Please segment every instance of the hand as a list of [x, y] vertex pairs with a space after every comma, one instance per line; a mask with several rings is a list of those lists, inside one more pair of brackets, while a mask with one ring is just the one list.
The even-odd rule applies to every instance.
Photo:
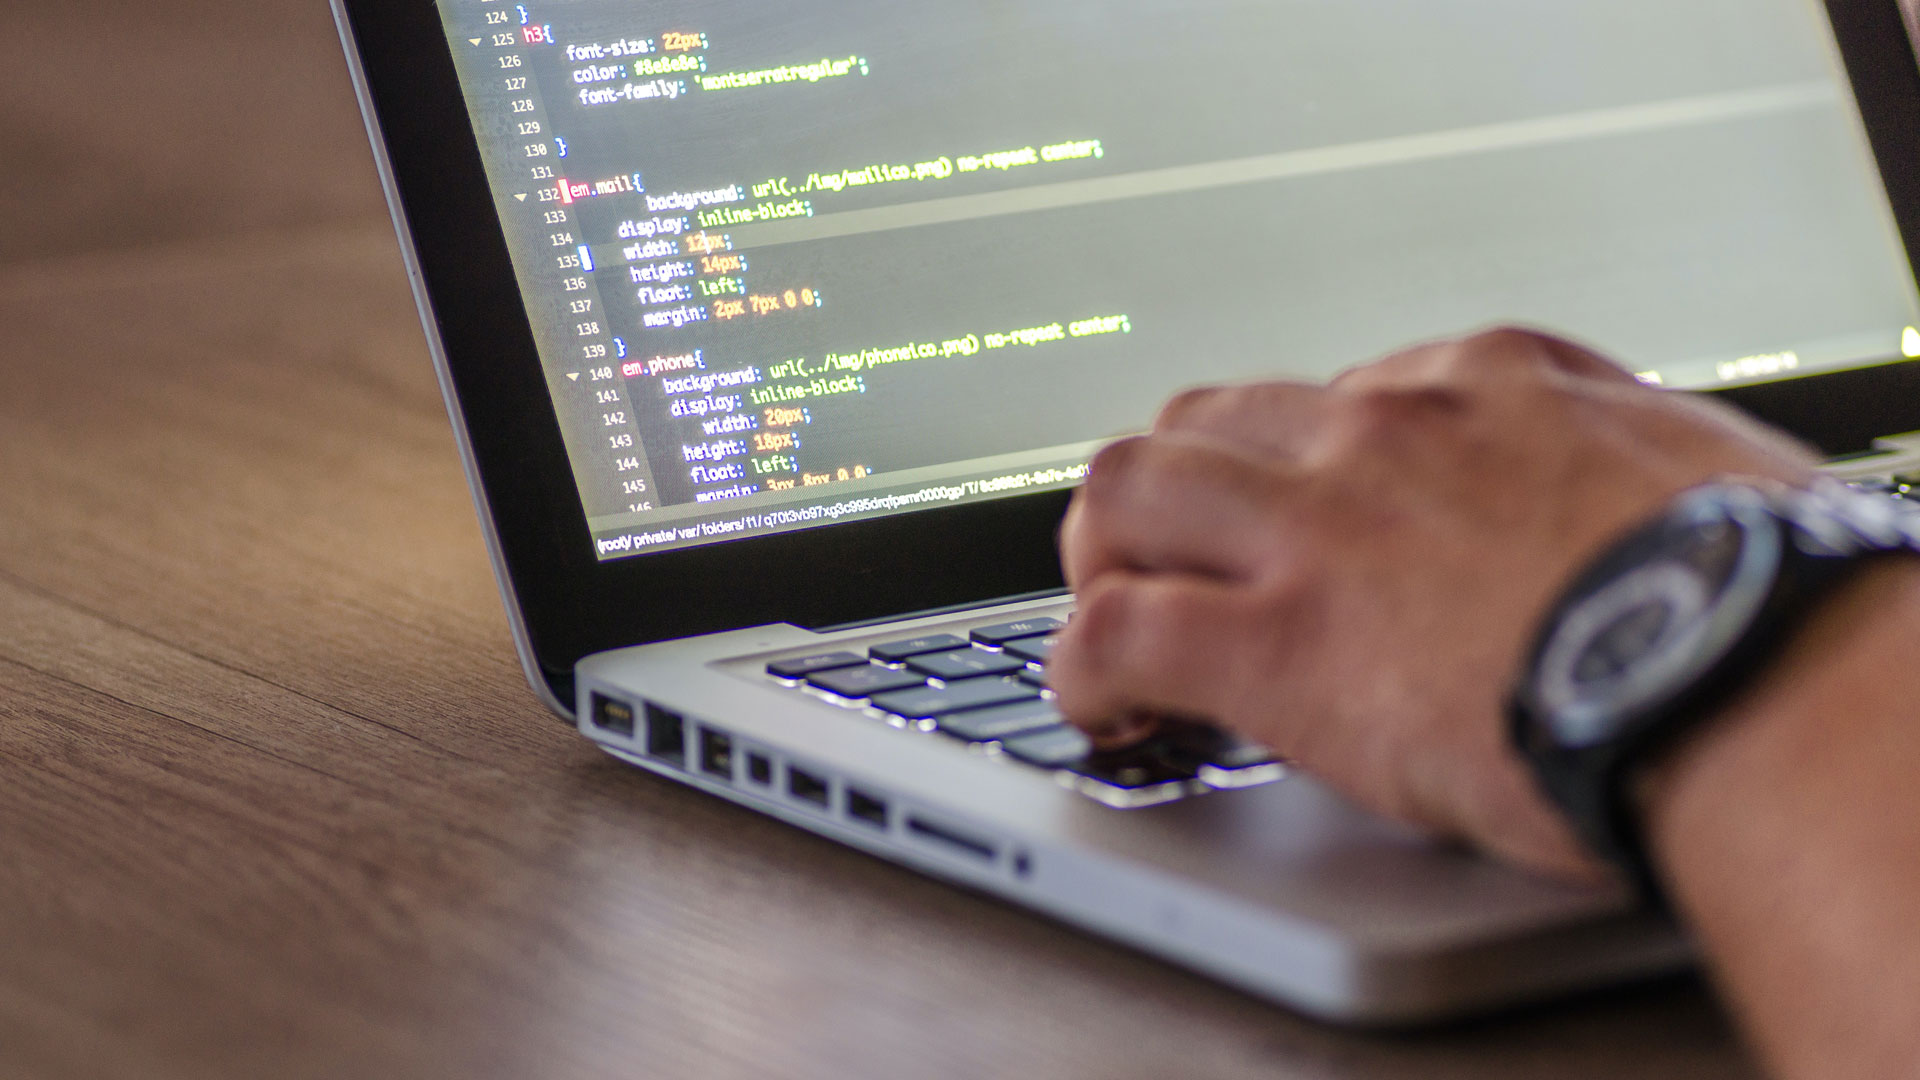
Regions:
[[1150, 434], [1104, 448], [1061, 528], [1062, 560], [1080, 603], [1049, 667], [1065, 713], [1108, 746], [1146, 737], [1160, 716], [1212, 721], [1264, 743], [1372, 810], [1457, 838], [1539, 870], [1592, 879], [1601, 872], [1509, 747], [1502, 710], [1530, 639], [1554, 596], [1613, 537], [1648, 518], [1678, 492], [1727, 474], [1800, 482], [1812, 474], [1814, 455], [1789, 439], [1700, 397], [1653, 391], [1599, 356], [1563, 340], [1508, 329], [1408, 351], [1344, 375], [1325, 388], [1279, 383], [1186, 392], [1167, 405]]

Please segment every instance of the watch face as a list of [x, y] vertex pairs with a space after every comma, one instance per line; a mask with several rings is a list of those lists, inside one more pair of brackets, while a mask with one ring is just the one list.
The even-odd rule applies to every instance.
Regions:
[[1674, 512], [1622, 545], [1578, 585], [1561, 610], [1533, 668], [1531, 692], [1536, 722], [1547, 725], [1552, 742], [1571, 748], [1594, 746], [1622, 733], [1648, 705], [1658, 704], [1692, 684], [1723, 656], [1756, 615], [1772, 588], [1782, 557], [1783, 526], [1760, 502], [1728, 495], [1724, 490], [1684, 501]]

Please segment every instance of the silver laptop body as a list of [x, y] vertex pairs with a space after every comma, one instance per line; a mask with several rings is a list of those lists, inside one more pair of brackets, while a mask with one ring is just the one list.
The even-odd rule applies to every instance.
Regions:
[[[1497, 319], [1549, 322], [1645, 364], [1649, 382], [1779, 389], [1781, 379], [1920, 354], [1920, 302], [1833, 28], [1810, 0], [1521, 3], [1270, 6], [1060, 3], [1014, 14], [987, 3], [859, 4], [859, 52], [821, 58], [799, 15], [764, 13], [748, 39], [749, 2], [685, 5], [692, 22], [655, 25], [619, 3], [393, 5], [333, 0], [530, 684], [552, 710], [621, 761], [913, 869], [985, 892], [1318, 1017], [1366, 1025], [1422, 1022], [1685, 966], [1689, 946], [1619, 890], [1583, 890], [1520, 874], [1356, 811], [1314, 780], [1256, 755], [1137, 775], [1091, 775], [1017, 741], [1045, 733], [1044, 643], [1072, 604], [1057, 588], [837, 626], [776, 621], [589, 652], [557, 674], [547, 612], [517, 553], [529, 509], [502, 497], [471, 369], [454, 267], [487, 262], [491, 250], [459, 251], [416, 177], [477, 152], [502, 229], [574, 471], [547, 479], [578, 484], [598, 558], [579, 558], [581, 580], [698, 547], [724, 567], [728, 544], [756, 533], [852, 534], [853, 523], [777, 524], [797, 495], [704, 469], [687, 439], [680, 463], [649, 459], [647, 474], [664, 494], [664, 469], [692, 464], [700, 494], [740, 495], [763, 512], [703, 535], [697, 500], [595, 512], [579, 417], [635, 413], [774, 386], [768, 363], [708, 367], [677, 346], [689, 329], [739, 298], [772, 305], [747, 341], [763, 357], [828, 355], [801, 327], [816, 299], [801, 284], [669, 271], [689, 251], [771, 262], [881, 239], [999, 274], [989, 251], [928, 245], [1013, 220], [1107, 260], [1080, 213], [1148, 223], [1187, 204], [1250, 209], [1209, 243], [1286, 228], [1259, 243], [1318, 253], [1284, 280], [1142, 288], [1211, 271], [1187, 265], [1093, 271], [1123, 301], [1063, 311], [1059, 323], [1007, 320], [999, 343], [935, 326], [929, 354], [833, 353], [879, 385], [918, 364], [971, 362], [995, 349], [1133, 359], [1113, 342], [1179, 318], [1197, 356], [1228, 356], [1163, 372], [1128, 366], [1093, 423], [1112, 435], [1147, 422], [1145, 404], [1182, 385], [1262, 374], [1317, 379], [1396, 344]], [[1005, 146], [956, 134], [956, 156], [824, 173], [796, 163], [820, 205], [802, 210], [780, 183], [690, 186], [702, 150], [676, 147], [666, 188], [644, 175], [550, 169], [627, 130], [660, 133], [683, 96], [736, 126], [739, 146], [794, 141], [738, 101], [810, 101], [901, 135], [948, 107], [853, 90], [923, 50], [920, 31], [973, 29], [953, 47], [977, 48], [1000, 20], [1083, 44], [1093, 58], [1152, 38], [1110, 30], [1131, 20], [1159, 32], [1186, 19], [1214, 33], [1207, 48], [1174, 37], [1150, 60], [1186, 71], [1216, 48], [1227, 75], [1322, 56], [1307, 73], [1332, 87], [1291, 113], [1305, 143], [1202, 162], [1118, 136], [1209, 123], [1206, 115], [1154, 115], [1096, 138], [1010, 128]], [[823, 474], [848, 498], [974, 480], [957, 502], [990, 501], [980, 476], [1040, 476], [1033, 488], [1063, 494], [1097, 442], [1078, 421], [1067, 436], [1010, 434], [1018, 453], [973, 456], [904, 477]], [[402, 50], [446, 52], [464, 95], [426, 105], [398, 94]], [[1888, 443], [1840, 468], [1848, 478], [1883, 480], [1913, 469], [1915, 444]], [[1478, 50], [1449, 87], [1421, 86], [1417, 54], [1429, 46]], [[1736, 175], [1735, 208], [1670, 245], [1691, 204]], [[1194, 314], [1209, 299], [1287, 308], [1280, 339], [1265, 315], [1215, 325]], [[436, 115], [469, 119], [475, 142], [416, 163]], [[1324, 42], [1235, 53], [1220, 32], [1251, 39], [1289, 29]], [[1757, 60], [1709, 49], [1735, 10]], [[653, 605], [698, 607], [710, 585], [652, 587]], [[1551, 39], [1567, 64], [1500, 73]], [[847, 513], [946, 527], [903, 503]], [[930, 187], [835, 210], [852, 189]], [[553, 257], [562, 265], [553, 296], [531, 266]], [[566, 396], [601, 385], [606, 412]], [[940, 695], [992, 686], [965, 709]], [[1791, 295], [1790, 312], [1757, 309], [1756, 298]], [[1295, 197], [1311, 206], [1298, 214], [1260, 208]], [[1519, 102], [1501, 88], [1522, 83], [1540, 99]], [[1371, 206], [1363, 225], [1330, 213]], [[824, 577], [821, 592], [868, 586]], [[1385, 85], [1364, 102], [1350, 88]]]

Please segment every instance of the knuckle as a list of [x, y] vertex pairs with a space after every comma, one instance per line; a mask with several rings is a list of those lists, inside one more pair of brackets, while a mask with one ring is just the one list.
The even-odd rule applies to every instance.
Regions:
[[[1325, 540], [1326, 530], [1313, 527], [1318, 522], [1310, 522], [1304, 527], [1300, 528], [1282, 558], [1270, 559], [1254, 586], [1261, 610], [1284, 614], [1303, 602], [1328, 575], [1327, 559], [1330, 546]], [[1322, 520], [1333, 517], [1333, 507], [1322, 506], [1315, 515]]]
[[1427, 429], [1435, 422], [1460, 414], [1466, 406], [1463, 395], [1448, 388], [1432, 386], [1397, 387], [1393, 386], [1374, 386], [1351, 395], [1344, 401], [1337, 429], [1348, 449], [1393, 444], [1411, 432]]
[[1056, 547], [1060, 554], [1063, 567], [1071, 580], [1076, 577], [1082, 563], [1091, 556], [1092, 549], [1085, 523], [1087, 513], [1085, 491], [1075, 493], [1056, 532]]
[[1123, 505], [1138, 505], [1140, 499], [1173, 490], [1189, 482], [1205, 470], [1208, 455], [1191, 447], [1149, 436], [1139, 436], [1112, 444], [1095, 455], [1082, 491], [1091, 505], [1101, 512]]
[[1070, 629], [1083, 658], [1090, 657], [1109, 663], [1137, 663], [1146, 658], [1143, 652], [1161, 634], [1176, 636], [1194, 628], [1190, 612], [1177, 589], [1159, 587], [1150, 581], [1132, 578], [1098, 584], [1081, 596]]
[[1548, 338], [1538, 332], [1514, 326], [1502, 326], [1480, 332], [1456, 343], [1448, 352], [1444, 366], [1450, 375], [1469, 378], [1487, 375], [1510, 375], [1516, 371], [1545, 369], [1550, 359]]
[[1133, 631], [1137, 608], [1132, 589], [1118, 585], [1097, 583], [1080, 595], [1074, 617], [1067, 630], [1056, 662], [1061, 674], [1094, 676], [1122, 650]]
[[1095, 453], [1091, 460], [1082, 491], [1087, 499], [1097, 501], [1130, 480], [1140, 467], [1143, 459], [1148, 452], [1148, 442], [1145, 437], [1135, 436], [1108, 444]]
[[1356, 391], [1363, 387], [1387, 383], [1408, 377], [1409, 373], [1423, 370], [1430, 366], [1433, 356], [1447, 346], [1434, 344], [1425, 344], [1404, 349], [1368, 363], [1351, 368], [1336, 375], [1329, 383], [1329, 388], [1341, 391]]
[[1468, 337], [1462, 344], [1500, 354], [1520, 354], [1537, 353], [1545, 347], [1549, 340], [1545, 334], [1522, 326], [1509, 324], [1490, 327]]
[[1325, 593], [1327, 575], [1311, 550], [1304, 549], [1284, 565], [1277, 567], [1253, 588], [1254, 607], [1260, 614], [1257, 624], [1258, 632], [1243, 635], [1248, 642], [1255, 645], [1264, 665], [1277, 668], [1288, 658], [1305, 652], [1327, 631], [1320, 605]]
[[1376, 438], [1397, 428], [1408, 410], [1404, 391], [1393, 388], [1373, 388], [1356, 395], [1349, 400], [1347, 423], [1352, 433], [1367, 438]]
[[1202, 421], [1211, 414], [1226, 391], [1218, 387], [1198, 387], [1180, 391], [1171, 397], [1159, 411], [1154, 424], [1154, 430], [1159, 431], [1191, 425]]
[[1233, 626], [1219, 636], [1214, 664], [1219, 682], [1212, 690], [1224, 719], [1230, 718], [1247, 725], [1269, 726], [1283, 718], [1275, 715], [1275, 696], [1282, 686], [1290, 699], [1305, 689], [1302, 681], [1313, 679], [1315, 629], [1301, 620], [1300, 593], [1274, 593], [1263, 587], [1248, 591]]

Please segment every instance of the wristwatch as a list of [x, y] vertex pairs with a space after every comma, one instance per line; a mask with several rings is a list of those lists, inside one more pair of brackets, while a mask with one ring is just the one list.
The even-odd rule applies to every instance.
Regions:
[[1548, 793], [1595, 852], [1621, 868], [1656, 908], [1666, 904], [1649, 859], [1630, 791], [1639, 770], [1686, 733], [1713, 719], [1731, 698], [1755, 679], [1820, 602], [1871, 560], [1920, 551], [1920, 514], [1906, 513], [1901, 502], [1825, 480], [1803, 488], [1730, 480], [1685, 492], [1654, 519], [1617, 542], [1573, 582], [1549, 611], [1509, 702], [1511, 735]]

